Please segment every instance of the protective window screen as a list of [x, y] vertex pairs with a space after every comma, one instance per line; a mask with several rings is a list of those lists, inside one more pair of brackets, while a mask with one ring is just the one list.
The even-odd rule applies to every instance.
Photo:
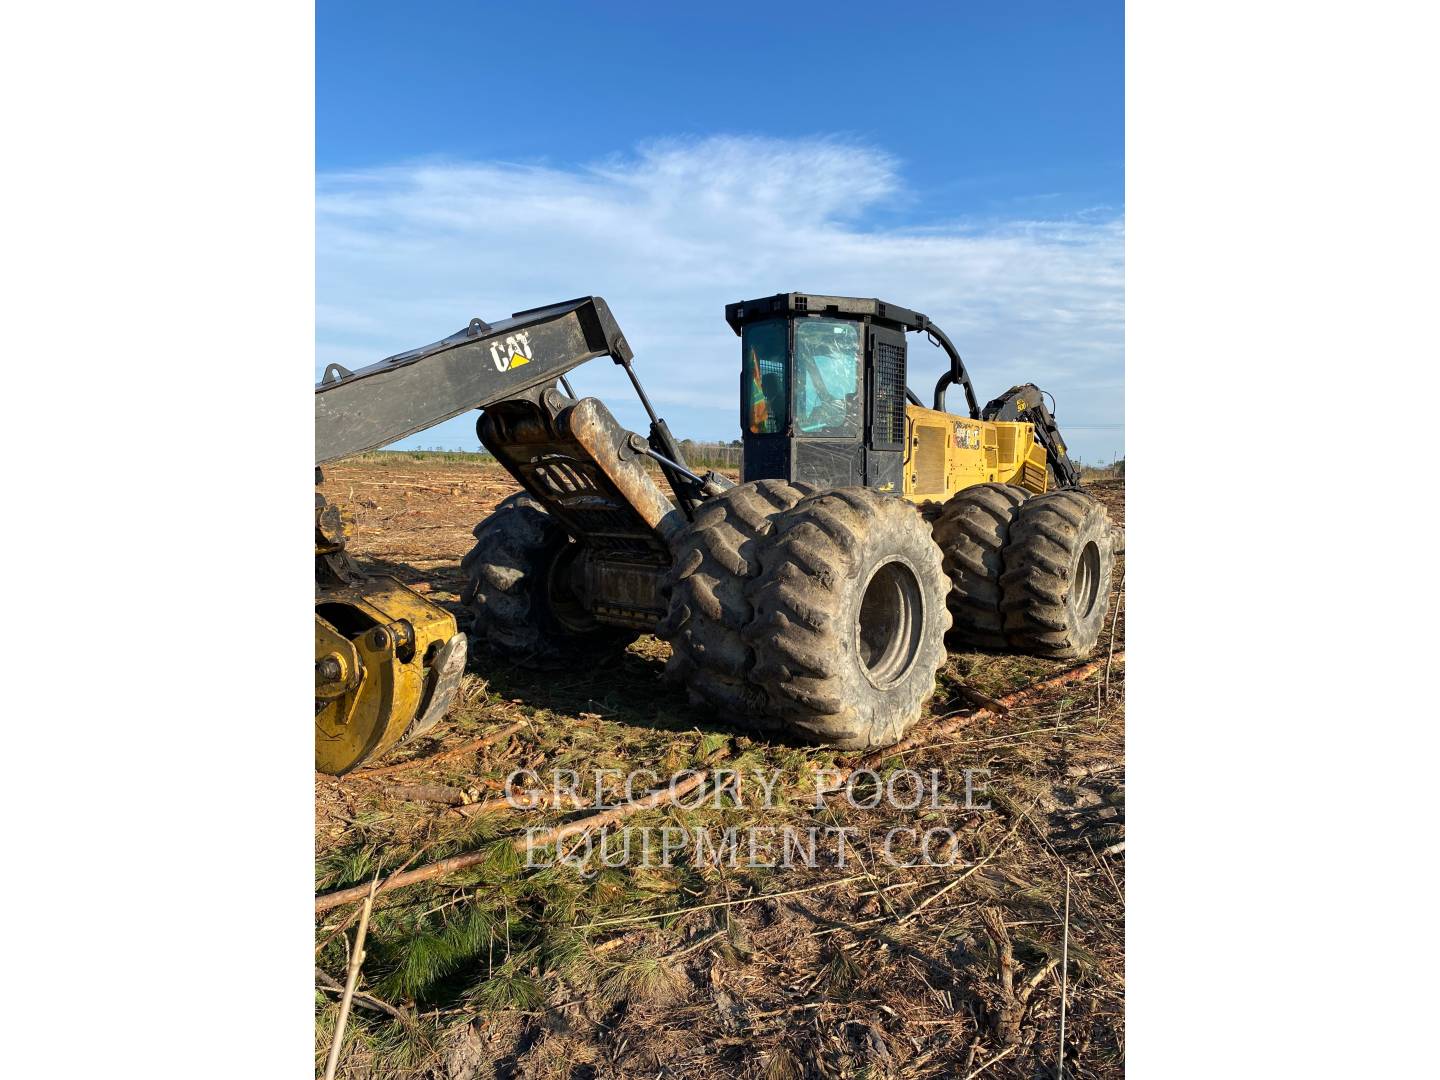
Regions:
[[744, 372], [744, 416], [748, 431], [755, 434], [782, 432], [786, 410], [786, 369], [787, 325], [782, 319], [747, 325], [743, 330], [742, 345]]
[[858, 437], [860, 430], [860, 323], [818, 318], [796, 319], [794, 332], [795, 426], [797, 434], [826, 437]]
[[905, 372], [904, 353], [901, 347], [884, 341], [876, 341], [874, 350], [875, 362], [875, 399], [872, 418], [872, 442], [875, 447], [901, 447], [905, 437]]

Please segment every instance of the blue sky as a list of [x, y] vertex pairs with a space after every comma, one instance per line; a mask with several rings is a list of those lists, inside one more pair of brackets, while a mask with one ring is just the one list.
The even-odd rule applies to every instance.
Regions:
[[[737, 438], [736, 340], [723, 322], [724, 303], [786, 290], [874, 295], [926, 312], [946, 329], [968, 361], [982, 400], [1030, 378], [1055, 395], [1068, 440], [1081, 458], [1104, 461], [1123, 450], [1123, 6], [1119, 3], [829, 4], [821, 21], [788, 21], [785, 6], [621, 4], [377, 4], [319, 0], [317, 11], [317, 373], [332, 359], [352, 367], [446, 335], [469, 321], [586, 293], [605, 295], [636, 351], [638, 371], [679, 436]], [[640, 414], [608, 363], [577, 372], [576, 389], [603, 396], [625, 423], [640, 426]], [[940, 353], [912, 336], [910, 381], [924, 399], [942, 367]], [[400, 444], [474, 448], [473, 421], [462, 417]]]

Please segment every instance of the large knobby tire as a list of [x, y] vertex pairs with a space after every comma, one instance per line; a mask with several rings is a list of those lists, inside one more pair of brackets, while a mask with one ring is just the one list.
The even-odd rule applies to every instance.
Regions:
[[476, 544], [460, 564], [468, 579], [460, 599], [473, 613], [472, 639], [483, 641], [499, 654], [526, 667], [545, 669], [581, 665], [622, 651], [639, 633], [598, 623], [583, 606], [573, 592], [571, 568], [581, 549], [538, 501], [522, 491], [506, 499], [474, 529]]
[[957, 642], [999, 650], [1007, 647], [1001, 606], [1002, 592], [1003, 552], [1020, 505], [1031, 496], [1028, 490], [1009, 484], [987, 483], [964, 489], [948, 500], [932, 516], [932, 536], [941, 551], [951, 585], [947, 600], [952, 617], [951, 638]]
[[685, 686], [692, 703], [712, 706], [739, 718], [746, 717], [754, 694], [747, 680], [753, 654], [740, 635], [753, 614], [744, 589], [758, 571], [757, 544], [770, 530], [772, 518], [814, 490], [811, 486], [769, 479], [737, 485], [703, 504], [674, 544], [675, 562], [664, 584], [670, 596], [667, 615], [657, 628], [657, 634], [670, 642], [673, 651], [666, 667], [666, 677], [672, 684]]
[[1108, 608], [1113, 562], [1112, 538], [1105, 506], [1089, 495], [1072, 489], [1055, 491], [1028, 499], [1018, 511], [1005, 552], [1005, 570], [1001, 578], [1005, 633], [1009, 646], [1033, 654], [1058, 659], [1079, 659], [1089, 656], [1096, 646]]
[[919, 719], [945, 655], [944, 636], [951, 622], [945, 601], [950, 586], [928, 526], [914, 506], [898, 497], [849, 486], [811, 495], [775, 519], [771, 534], [760, 546], [761, 571], [748, 590], [755, 614], [743, 635], [756, 656], [750, 680], [763, 695], [754, 702], [765, 721], [787, 731], [850, 749], [893, 744]]

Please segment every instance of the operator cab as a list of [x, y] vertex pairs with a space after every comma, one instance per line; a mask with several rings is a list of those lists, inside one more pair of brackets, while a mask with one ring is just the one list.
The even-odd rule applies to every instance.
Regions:
[[906, 427], [906, 329], [927, 329], [925, 316], [873, 299], [788, 293], [727, 305], [726, 320], [742, 339], [741, 418], [745, 481], [770, 478], [810, 483], [820, 487], [862, 485], [885, 491], [901, 491]]

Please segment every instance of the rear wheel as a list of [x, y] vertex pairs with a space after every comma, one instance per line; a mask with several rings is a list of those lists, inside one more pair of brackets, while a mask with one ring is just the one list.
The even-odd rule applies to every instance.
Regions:
[[931, 535], [943, 554], [945, 570], [951, 584], [947, 600], [953, 621], [951, 636], [956, 642], [1001, 650], [1007, 645], [1001, 608], [1002, 591], [1003, 551], [1013, 522], [1021, 506], [1031, 493], [1014, 485], [990, 483], [973, 486], [957, 493], [934, 512]]
[[811, 495], [775, 519], [771, 535], [760, 547], [761, 572], [748, 590], [755, 614], [743, 636], [756, 655], [750, 681], [762, 693], [753, 704], [770, 724], [825, 742], [853, 749], [894, 743], [919, 718], [945, 654], [943, 637], [951, 622], [945, 600], [949, 585], [928, 526], [911, 503], [853, 486]]
[[701, 505], [691, 523], [675, 542], [675, 563], [666, 581], [670, 606], [656, 633], [670, 642], [673, 651], [665, 669], [668, 681], [685, 686], [693, 704], [708, 704], [738, 717], [745, 717], [755, 693], [746, 681], [753, 655], [740, 635], [753, 614], [744, 589], [758, 571], [757, 544], [769, 532], [773, 517], [813, 490], [809, 485], [793, 485], [782, 480], [768, 479], [735, 486]]
[[477, 543], [461, 564], [468, 580], [461, 598], [475, 618], [472, 637], [485, 641], [494, 651], [528, 668], [554, 669], [621, 652], [639, 633], [601, 624], [590, 615], [574, 589], [574, 568], [582, 549], [536, 499], [522, 492], [508, 497], [473, 531]]
[[1068, 488], [1033, 497], [1020, 506], [1004, 552], [1006, 568], [1001, 578], [1005, 635], [1009, 644], [1016, 649], [1056, 659], [1086, 658], [1096, 647], [1108, 607], [1113, 561], [1112, 537], [1105, 506], [1086, 493]]

